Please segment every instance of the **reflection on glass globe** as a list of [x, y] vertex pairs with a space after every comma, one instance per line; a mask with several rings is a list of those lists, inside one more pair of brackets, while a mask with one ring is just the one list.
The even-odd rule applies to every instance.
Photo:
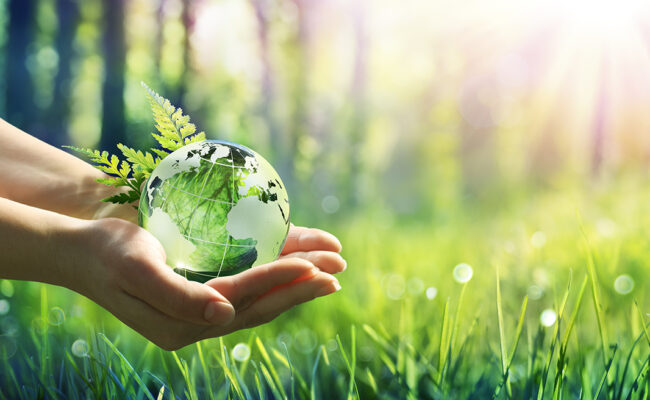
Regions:
[[209, 140], [187, 145], [175, 151], [162, 160], [152, 173], [143, 190], [139, 205], [139, 224], [153, 234], [163, 244], [167, 257], [167, 262], [177, 272], [193, 280], [206, 281], [214, 277], [235, 274], [251, 267], [270, 262], [277, 258], [285, 242], [289, 228], [289, 206], [288, 195], [280, 178], [271, 165], [257, 153], [243, 146], [229, 142]]

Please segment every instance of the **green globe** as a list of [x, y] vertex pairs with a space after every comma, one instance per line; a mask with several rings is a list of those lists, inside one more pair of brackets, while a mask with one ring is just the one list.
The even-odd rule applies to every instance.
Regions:
[[149, 177], [143, 190], [139, 205], [139, 224], [155, 236], [161, 243], [167, 253], [167, 263], [178, 273], [192, 280], [205, 281], [218, 276], [235, 274], [249, 268], [275, 260], [281, 252], [289, 230], [289, 204], [287, 192], [278, 174], [266, 160], [255, 152], [243, 146], [225, 141], [208, 140], [189, 144], [175, 151], [162, 160]]

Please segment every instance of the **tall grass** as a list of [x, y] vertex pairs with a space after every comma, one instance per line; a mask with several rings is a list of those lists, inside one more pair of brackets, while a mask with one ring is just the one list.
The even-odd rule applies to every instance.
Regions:
[[[63, 398], [201, 399], [277, 399], [390, 398], [423, 399], [455, 398], [536, 399], [647, 399], [650, 395], [650, 279], [650, 235], [650, 208], [644, 192], [632, 193], [620, 207], [609, 191], [582, 200], [569, 193], [548, 194], [489, 213], [460, 206], [435, 224], [400, 219], [377, 208], [326, 226], [341, 237], [350, 268], [340, 278], [344, 289], [335, 295], [301, 306], [263, 327], [197, 343], [177, 352], [163, 352], [121, 325], [116, 319], [86, 300], [59, 288], [30, 283], [0, 282], [0, 296], [11, 308], [0, 319], [0, 399]], [[472, 265], [473, 279], [456, 281], [453, 268], [459, 263]], [[613, 285], [617, 277], [628, 274], [635, 286], [629, 292]], [[583, 223], [574, 216], [575, 205], [582, 211]], [[554, 319], [539, 319], [545, 309]]]

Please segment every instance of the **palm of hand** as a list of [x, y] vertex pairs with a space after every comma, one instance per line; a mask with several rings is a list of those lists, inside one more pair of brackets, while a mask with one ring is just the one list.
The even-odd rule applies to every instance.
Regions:
[[77, 279], [80, 284], [72, 288], [91, 298], [125, 323], [161, 347], [167, 349], [176, 349], [202, 339], [219, 336], [268, 322], [283, 312], [300, 303], [334, 292], [340, 288], [338, 282], [331, 274], [343, 271], [347, 265], [338, 253], [341, 248], [337, 238], [323, 231], [292, 226], [280, 260], [254, 268], [233, 276], [216, 278], [203, 284], [187, 280], [174, 272], [165, 263], [165, 253], [159, 242], [145, 230], [124, 220], [109, 218], [96, 221], [88, 256], [92, 261], [84, 276]]

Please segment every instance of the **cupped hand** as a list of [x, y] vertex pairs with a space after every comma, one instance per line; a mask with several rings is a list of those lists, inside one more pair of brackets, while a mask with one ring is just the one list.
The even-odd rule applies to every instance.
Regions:
[[109, 311], [126, 324], [162, 348], [173, 350], [203, 339], [219, 336], [268, 322], [294, 306], [339, 290], [341, 286], [333, 275], [347, 268], [344, 259], [338, 254], [341, 249], [340, 243], [332, 234], [319, 230], [292, 226], [281, 256], [277, 261], [253, 268], [236, 275], [212, 279], [204, 284], [188, 280], [174, 272], [165, 262], [165, 252], [158, 240], [145, 230], [132, 223], [116, 218], [107, 218], [88, 222], [72, 241], [73, 247], [66, 260], [70, 267], [66, 286], [88, 297]]

